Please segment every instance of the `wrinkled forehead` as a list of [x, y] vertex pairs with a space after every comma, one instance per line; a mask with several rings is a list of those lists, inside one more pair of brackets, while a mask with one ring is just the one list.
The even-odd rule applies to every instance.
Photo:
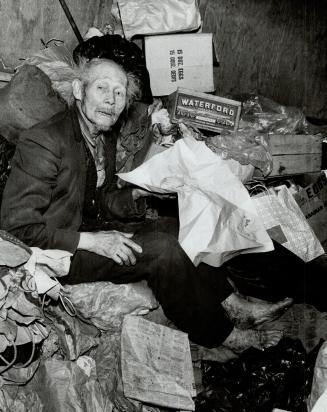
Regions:
[[120, 66], [113, 62], [107, 61], [92, 65], [89, 69], [87, 74], [88, 82], [93, 82], [99, 80], [105, 80], [113, 83], [118, 84], [126, 88], [127, 86], [127, 76], [124, 70]]

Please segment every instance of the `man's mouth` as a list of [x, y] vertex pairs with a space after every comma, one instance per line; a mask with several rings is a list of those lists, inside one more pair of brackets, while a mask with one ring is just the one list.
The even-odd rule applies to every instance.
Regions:
[[114, 116], [114, 112], [113, 111], [103, 110], [98, 110], [98, 113], [103, 116], [110, 117]]

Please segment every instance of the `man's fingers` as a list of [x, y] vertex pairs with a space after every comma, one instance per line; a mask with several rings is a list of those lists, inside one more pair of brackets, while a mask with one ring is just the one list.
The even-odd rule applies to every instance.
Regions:
[[122, 235], [128, 238], [132, 238], [134, 235], [134, 233], [129, 233], [121, 232]]
[[124, 253], [129, 259], [130, 264], [134, 265], [136, 262], [136, 258], [133, 253], [132, 249], [128, 246], [123, 244], [119, 252], [116, 252], [121, 256], [122, 256], [120, 252]]
[[133, 241], [129, 239], [127, 239], [127, 238], [123, 240], [123, 243], [132, 249], [136, 252], [138, 253], [142, 253], [142, 247]]
[[128, 254], [124, 253], [123, 251], [119, 251], [118, 253], [117, 251], [117, 255], [122, 259], [123, 263], [124, 264], [128, 266], [132, 265], [131, 264], [131, 262], [129, 258]]
[[113, 257], [112, 255], [112, 260], [118, 264], [121, 265], [123, 265], [123, 260], [118, 255], [114, 255]]

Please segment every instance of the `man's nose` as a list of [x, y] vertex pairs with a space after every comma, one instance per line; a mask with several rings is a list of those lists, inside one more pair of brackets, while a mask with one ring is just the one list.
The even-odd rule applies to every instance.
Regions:
[[111, 105], [115, 103], [115, 96], [113, 90], [108, 90], [105, 96], [105, 103], [111, 104]]

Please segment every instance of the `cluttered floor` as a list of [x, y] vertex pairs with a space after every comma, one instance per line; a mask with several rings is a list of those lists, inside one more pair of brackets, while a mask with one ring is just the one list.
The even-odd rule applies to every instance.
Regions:
[[[257, 329], [283, 330], [283, 337], [277, 345], [263, 350], [253, 348], [237, 353], [224, 346], [210, 349], [195, 344], [168, 319], [145, 281], [120, 285], [104, 282], [62, 286], [61, 278], [68, 274], [71, 254], [64, 251], [30, 248], [7, 232], [0, 229], [0, 411], [35, 412], [155, 412], [172, 410], [206, 412], [321, 412], [327, 410], [327, 312], [320, 312], [313, 306], [302, 303], [293, 304], [281, 317]], [[151, 34], [151, 24], [140, 30], [136, 23], [144, 11], [122, 2], [120, 14], [116, 3], [112, 13], [117, 26], [105, 32], [92, 28], [82, 44], [71, 53], [60, 40], [49, 41], [43, 49], [27, 58], [0, 90], [0, 202], [10, 170], [10, 164], [20, 132], [62, 110], [69, 101], [75, 53], [116, 53], [120, 46], [123, 54], [131, 54], [138, 64], [135, 71], [146, 84], [146, 73], [140, 69], [143, 63], [138, 50], [119, 39], [121, 32], [129, 39], [136, 35], [152, 34], [145, 42], [151, 89], [144, 89], [143, 98], [162, 96], [149, 105], [148, 116], [151, 121], [152, 143], [144, 143], [144, 131], [126, 129], [125, 140], [120, 141], [117, 150], [117, 174], [129, 172], [138, 154], [147, 149], [143, 164], [153, 168], [153, 156], [160, 153], [163, 158], [173, 146], [178, 151], [184, 141], [192, 142], [189, 147], [204, 147], [228, 164], [232, 174], [242, 181], [271, 239], [282, 244], [306, 262], [327, 254], [327, 183], [322, 146], [326, 139], [326, 125], [310, 122], [301, 109], [286, 106], [256, 94], [224, 98], [207, 93], [214, 90], [212, 72], [212, 36], [207, 33], [195, 34], [201, 19], [198, 9], [188, 11], [193, 17], [187, 27], [169, 28], [169, 20]], [[197, 41], [197, 59], [202, 61], [201, 76], [194, 75], [192, 84], [183, 84], [188, 68], [188, 45]], [[167, 213], [179, 213], [176, 204], [165, 209], [164, 203], [155, 200], [148, 203], [147, 218], [154, 221]], [[156, 66], [165, 47], [169, 56], [168, 80], [165, 84]], [[189, 31], [192, 40], [174, 33], [164, 37], [153, 34]], [[214, 254], [217, 243], [212, 243], [197, 245]], [[182, 172], [192, 177], [196, 164], [189, 163]], [[226, 248], [216, 259], [235, 254]], [[166, 177], [162, 167], [157, 173], [157, 179]], [[220, 183], [212, 178], [212, 193]], [[196, 161], [200, 165], [203, 159], [199, 150]], [[129, 183], [147, 185], [142, 181], [133, 180]], [[185, 11], [178, 9], [180, 19]], [[190, 212], [185, 206], [184, 217]]]
[[[126, 285], [115, 285], [109, 282], [68, 286], [63, 295], [53, 280], [50, 285], [49, 275], [63, 275], [67, 269], [67, 256], [40, 250], [30, 257], [28, 248], [1, 232], [1, 318], [1, 411], [166, 411], [168, 405], [173, 409], [192, 408], [192, 393], [196, 411], [271, 411], [275, 408], [296, 412], [305, 411], [307, 403], [312, 406], [325, 387], [327, 313], [321, 313], [309, 305], [299, 304], [292, 306], [272, 327], [284, 330], [284, 337], [277, 346], [262, 351], [251, 348], [238, 355], [223, 346], [211, 350], [189, 342], [185, 334], [177, 330], [164, 315], [149, 288], [143, 282]], [[49, 287], [48, 294], [43, 294]]]

